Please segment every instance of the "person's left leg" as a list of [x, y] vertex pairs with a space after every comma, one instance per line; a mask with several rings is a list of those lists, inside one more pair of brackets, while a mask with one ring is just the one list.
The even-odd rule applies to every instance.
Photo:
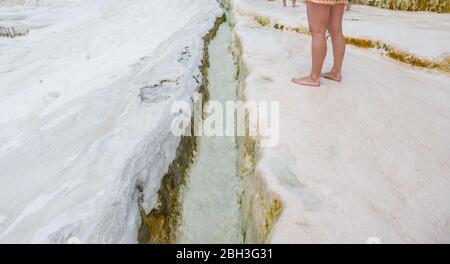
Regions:
[[296, 7], [297, 5], [296, 4], [296, 0], [292, 0], [292, 7]]
[[328, 24], [328, 31], [331, 37], [333, 50], [333, 66], [330, 72], [324, 73], [323, 72], [322, 77], [334, 80], [339, 82], [342, 79], [341, 72], [345, 51], [345, 40], [342, 29], [342, 23], [345, 6], [346, 5], [341, 4], [332, 6], [330, 14], [330, 18]]
[[287, 0], [282, 0], [282, 5], [285, 7], [287, 7]]
[[307, 17], [311, 35], [312, 39], [311, 46], [311, 50], [312, 62], [311, 71], [310, 75], [300, 78], [293, 78], [292, 82], [302, 85], [316, 86], [320, 86], [320, 77], [323, 64], [326, 56], [327, 50], [326, 36], [325, 35], [327, 28], [331, 5], [313, 3], [308, 1], [307, 4]]

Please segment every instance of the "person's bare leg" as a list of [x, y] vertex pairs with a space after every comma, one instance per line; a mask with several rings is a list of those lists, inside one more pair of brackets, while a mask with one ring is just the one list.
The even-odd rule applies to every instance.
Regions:
[[307, 2], [307, 14], [308, 22], [312, 38], [312, 67], [310, 75], [300, 78], [293, 78], [292, 81], [297, 84], [313, 86], [320, 86], [320, 77], [323, 64], [326, 56], [327, 50], [327, 46], [325, 33], [326, 33], [331, 6], [323, 4], [318, 4]]
[[282, 0], [282, 3], [284, 7], [287, 7], [287, 0]]
[[296, 0], [292, 0], [292, 7], [296, 7], [297, 5], [296, 4]]
[[345, 39], [342, 30], [342, 22], [345, 6], [340, 4], [339, 5], [335, 5], [331, 8], [330, 17], [328, 24], [328, 31], [330, 34], [332, 42], [334, 62], [331, 71], [326, 73], [322, 74], [323, 77], [337, 81], [341, 81], [342, 77], [341, 73], [342, 65], [345, 53]]

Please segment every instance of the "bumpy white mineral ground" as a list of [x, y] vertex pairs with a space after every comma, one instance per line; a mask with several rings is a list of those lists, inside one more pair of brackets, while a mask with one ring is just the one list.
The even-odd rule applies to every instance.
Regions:
[[[173, 118], [169, 111], [174, 100], [191, 100], [198, 86], [200, 62], [203, 55], [203, 36], [209, 32], [215, 20], [222, 12], [216, 1], [207, 0], [185, 1], [148, 0], [125, 1], [120, 0], [72, 1], [59, 0], [39, 1], [0, 1], [0, 22], [29, 28], [28, 35], [14, 38], [0, 37], [0, 242], [44, 242], [65, 243], [69, 237], [76, 237], [82, 242], [137, 242], [137, 230], [140, 222], [138, 202], [142, 195], [144, 209], [148, 212], [156, 203], [161, 179], [174, 158], [179, 138], [172, 135], [169, 129]], [[144, 194], [140, 193], [137, 186], [143, 187]]]
[[[139, 204], [147, 213], [156, 205], [161, 179], [174, 159], [180, 138], [170, 133], [172, 102], [180, 100], [191, 101], [201, 78], [199, 68], [203, 54], [203, 36], [207, 34], [222, 11], [216, 0], [136, 0], [132, 1], [114, 0], [0, 0], [0, 26], [9, 30], [0, 39], [0, 243], [64, 243], [68, 241], [103, 243], [136, 243], [139, 224]], [[273, 29], [274, 23], [293, 28], [306, 26], [305, 7], [282, 8], [279, 1], [253, 0], [223, 0], [231, 5], [232, 35], [240, 63], [243, 98], [250, 100], [278, 101], [280, 105], [280, 143], [275, 147], [258, 149], [256, 173], [260, 189], [277, 195], [282, 203], [282, 210], [268, 237], [267, 242], [312, 243], [380, 241], [384, 243], [401, 242], [450, 242], [450, 78], [445, 72], [422, 69], [392, 60], [377, 50], [348, 47], [341, 84], [324, 79], [319, 89], [296, 86], [289, 81], [292, 77], [307, 74], [310, 64], [309, 37], [303, 34]], [[183, 193], [181, 242], [241, 242], [239, 209], [237, 205], [234, 138], [217, 139], [200, 140], [198, 156]], [[412, 13], [356, 6], [344, 18], [346, 36], [382, 41], [422, 58], [439, 61], [450, 53], [449, 14]], [[211, 81], [213, 98], [230, 98], [234, 83], [230, 76], [231, 54], [224, 52], [227, 37], [223, 28], [212, 48]], [[254, 211], [255, 222], [263, 229], [266, 214]], [[331, 48], [325, 67], [330, 68]], [[222, 77], [215, 67], [224, 67]], [[260, 192], [255, 199], [266, 196]]]
[[[304, 20], [304, 7], [294, 9], [282, 8], [279, 3], [260, 0], [231, 0], [236, 34], [242, 54], [242, 72], [246, 72], [244, 97], [248, 100], [274, 100], [280, 102], [280, 143], [276, 148], [261, 148], [261, 159], [257, 165], [257, 174], [271, 191], [281, 196], [283, 210], [269, 237], [269, 243], [364, 243], [368, 240], [385, 243], [450, 242], [450, 117], [450, 78], [443, 73], [431, 72], [392, 60], [377, 51], [348, 47], [344, 67], [342, 84], [324, 79], [319, 89], [298, 86], [290, 82], [291, 77], [308, 74], [310, 63], [310, 38], [305, 35], [261, 26], [254, 17], [262, 14], [271, 21], [284, 18], [284, 24], [294, 26], [293, 22]], [[363, 26], [347, 20], [357, 16], [364, 25], [364, 35], [396, 44], [418, 54], [433, 57], [449, 52], [450, 42], [448, 26], [449, 15], [396, 12], [354, 5], [353, 10], [345, 15], [347, 35], [356, 34], [357, 30], [362, 34]], [[420, 20], [423, 16], [431, 19], [414, 26], [405, 21]], [[332, 56], [330, 47], [324, 70], [331, 67]], [[387, 25], [381, 31], [380, 22]]]

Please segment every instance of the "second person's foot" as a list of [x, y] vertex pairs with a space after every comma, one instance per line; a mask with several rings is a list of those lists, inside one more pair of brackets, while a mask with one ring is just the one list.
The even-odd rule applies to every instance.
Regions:
[[319, 87], [320, 85], [320, 78], [314, 79], [310, 76], [304, 76], [306, 77], [296, 78], [292, 78], [291, 81], [296, 84], [302, 85], [309, 86]]
[[336, 72], [332, 71], [324, 73], [322, 73], [321, 76], [322, 77], [333, 80], [339, 82], [341, 82], [342, 78], [342, 77], [341, 73]]

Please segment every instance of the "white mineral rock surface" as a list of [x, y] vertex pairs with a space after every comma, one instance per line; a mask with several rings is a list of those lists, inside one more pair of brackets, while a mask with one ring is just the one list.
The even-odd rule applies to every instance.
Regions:
[[[445, 55], [450, 56], [450, 29], [450, 15], [437, 13], [423, 12], [394, 11], [361, 5], [353, 5], [352, 10], [345, 15], [343, 23], [345, 36], [379, 40], [422, 57], [426, 57], [435, 59]], [[280, 1], [270, 2], [266, 0], [232, 0], [235, 8], [242, 15], [269, 17], [271, 23], [278, 23], [292, 27], [307, 27], [306, 7], [300, 0], [297, 8], [285, 8], [281, 6]]]
[[[287, 21], [304, 20], [303, 7], [291, 10], [279, 7], [279, 2], [232, 0], [236, 39], [240, 42], [242, 54], [242, 72], [247, 72], [244, 90], [246, 100], [272, 100], [280, 102], [280, 144], [274, 148], [263, 148], [256, 170], [270, 190], [281, 197], [283, 210], [269, 237], [270, 243], [365, 243], [369, 240], [385, 243], [413, 243], [450, 242], [450, 78], [396, 62], [376, 52], [348, 47], [343, 72], [343, 83], [323, 79], [321, 88], [301, 87], [290, 82], [291, 77], [309, 74], [310, 60], [310, 38], [305, 35], [263, 27], [255, 21], [254, 16], [263, 14], [271, 18], [282, 17]], [[367, 11], [365, 33], [395, 41], [421, 54], [436, 56], [448, 51], [449, 32], [440, 26], [448, 22], [449, 16], [415, 13], [405, 14], [354, 5], [353, 11], [346, 14], [346, 18], [357, 16], [364, 18]], [[419, 27], [400, 21], [406, 17], [414, 18], [431, 17], [436, 19]], [[436, 42], [426, 37], [402, 41], [393, 34], [395, 27], [401, 29], [397, 35], [435, 35]], [[325, 69], [330, 69], [332, 60], [330, 47]], [[359, 25], [349, 29], [350, 34], [365, 26]], [[372, 16], [381, 16], [371, 24], [367, 21]], [[353, 22], [346, 20], [346, 29]]]
[[[191, 100], [201, 79], [199, 69], [203, 52], [203, 37], [212, 27], [214, 20], [223, 13], [215, 0], [136, 0], [132, 1], [114, 0], [0, 0], [0, 26], [17, 28], [29, 32], [16, 38], [0, 37], [0, 243], [65, 243], [69, 240], [84, 243], [136, 243], [139, 224], [139, 203], [146, 212], [156, 205], [161, 178], [174, 158], [179, 139], [170, 133], [172, 101]], [[269, 236], [268, 243], [364, 243], [369, 240], [385, 243], [413, 243], [450, 242], [450, 77], [441, 73], [419, 69], [392, 60], [376, 51], [347, 47], [342, 84], [323, 79], [319, 89], [298, 86], [289, 82], [292, 77], [307, 74], [310, 66], [310, 39], [305, 35], [263, 27], [255, 21], [255, 16], [268, 17], [271, 21], [290, 26], [306, 26], [305, 8], [302, 3], [294, 9], [280, 7], [281, 3], [262, 0], [228, 0], [232, 5], [233, 34], [240, 48], [245, 85], [244, 95], [247, 100], [271, 100], [280, 102], [280, 141], [277, 147], [263, 148], [255, 170], [269, 191], [276, 193], [282, 201], [283, 209]], [[417, 55], [435, 59], [450, 54], [450, 15], [419, 12], [410, 13], [355, 6], [344, 18], [346, 36], [378, 39]], [[331, 67], [330, 53], [325, 68]]]
[[76, 237], [83, 243], [114, 243], [137, 242], [137, 232], [140, 220], [138, 202], [141, 195], [136, 186], [144, 186], [144, 209], [148, 211], [155, 206], [161, 178], [174, 158], [179, 139], [170, 133], [171, 120], [170, 107], [174, 100], [191, 100], [198, 86], [200, 61], [203, 55], [203, 37], [212, 27], [215, 20], [222, 12], [217, 2], [208, 0], [184, 1], [148, 0], [14, 1], [0, 1], [0, 24], [27, 26], [31, 29], [28, 35], [16, 38], [0, 38], [0, 242], [65, 243], [69, 237]]

